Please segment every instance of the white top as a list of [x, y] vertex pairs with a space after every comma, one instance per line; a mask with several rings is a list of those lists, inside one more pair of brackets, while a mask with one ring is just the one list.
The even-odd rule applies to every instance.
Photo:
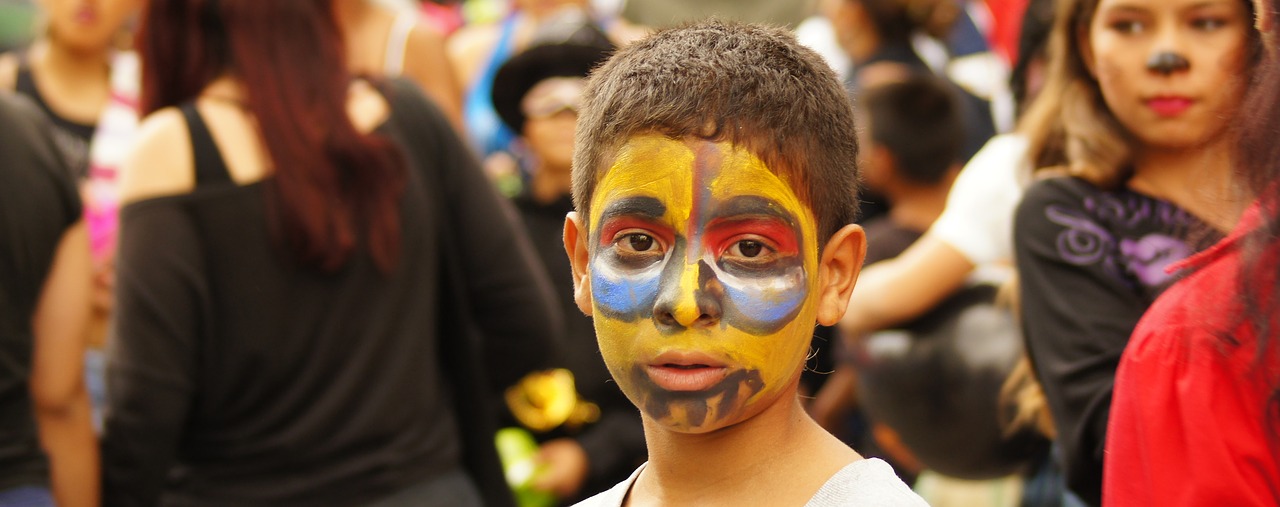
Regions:
[[1022, 180], [1030, 178], [1030, 162], [1026, 160], [1028, 143], [1025, 137], [1015, 134], [1004, 134], [992, 138], [962, 169], [948, 194], [945, 210], [926, 233], [944, 242], [957, 250], [976, 266], [1011, 262], [1013, 257], [1012, 236], [1013, 215], [1023, 192]]
[[[834, 474], [805, 505], [805, 507], [869, 506], [880, 507], [928, 507], [927, 503], [898, 478], [887, 463], [877, 458], [868, 458], [851, 463]], [[641, 465], [629, 478], [610, 489], [578, 503], [574, 507], [621, 507], [632, 485], [646, 465]], [[768, 504], [767, 499], [761, 499], [761, 505]]]

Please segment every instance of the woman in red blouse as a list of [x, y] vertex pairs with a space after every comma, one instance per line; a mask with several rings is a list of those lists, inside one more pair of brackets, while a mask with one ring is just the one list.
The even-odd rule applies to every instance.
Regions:
[[1112, 404], [1104, 476], [1105, 505], [1280, 505], [1280, 302], [1280, 186], [1280, 147], [1273, 141], [1280, 122], [1280, 64], [1277, 60], [1277, 40], [1273, 25], [1280, 0], [1255, 0], [1258, 24], [1267, 50], [1238, 123], [1237, 172], [1242, 187], [1256, 198], [1228, 238], [1175, 267], [1194, 271], [1157, 300], [1137, 327], [1120, 363]]

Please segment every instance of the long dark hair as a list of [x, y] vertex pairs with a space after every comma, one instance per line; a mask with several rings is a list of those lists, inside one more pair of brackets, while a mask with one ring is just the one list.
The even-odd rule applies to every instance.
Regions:
[[194, 100], [210, 82], [222, 75], [232, 75], [244, 85], [246, 109], [253, 114], [272, 164], [272, 176], [267, 182], [273, 230], [302, 263], [330, 272], [344, 266], [362, 242], [378, 267], [387, 272], [397, 263], [400, 249], [399, 199], [407, 177], [402, 155], [388, 139], [359, 132], [349, 119], [346, 107], [351, 78], [345, 66], [343, 45], [330, 0], [149, 0], [137, 38], [142, 61], [142, 114]]
[[[1237, 125], [1237, 174], [1242, 182], [1261, 202], [1261, 223], [1246, 236], [1239, 278], [1241, 299], [1239, 319], [1256, 337], [1255, 368], [1264, 375], [1280, 367], [1280, 344], [1276, 343], [1280, 333], [1280, 224], [1280, 146], [1274, 141], [1280, 130], [1280, 47], [1276, 34], [1263, 35], [1263, 43], [1270, 49], [1254, 72], [1254, 82], [1245, 100]], [[1268, 426], [1275, 429], [1280, 421], [1280, 378], [1263, 378], [1272, 388], [1267, 404]], [[1280, 10], [1280, 0], [1267, 0], [1266, 6], [1273, 21]]]

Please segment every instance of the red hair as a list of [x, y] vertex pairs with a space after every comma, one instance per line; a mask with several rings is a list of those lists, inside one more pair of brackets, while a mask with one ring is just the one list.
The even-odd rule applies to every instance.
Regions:
[[360, 133], [350, 121], [346, 107], [351, 76], [345, 66], [343, 45], [330, 0], [150, 0], [145, 10], [137, 41], [142, 59], [142, 113], [146, 114], [194, 100], [211, 81], [229, 73], [243, 83], [247, 109], [253, 114], [272, 163], [272, 177], [266, 183], [274, 231], [303, 263], [329, 272], [344, 266], [362, 241], [378, 267], [388, 272], [398, 260], [400, 248], [400, 199], [406, 180], [405, 161], [394, 144], [381, 136]]

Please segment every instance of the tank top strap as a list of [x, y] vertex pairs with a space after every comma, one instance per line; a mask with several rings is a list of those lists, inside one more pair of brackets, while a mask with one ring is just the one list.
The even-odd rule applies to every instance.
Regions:
[[403, 73], [408, 41], [410, 35], [417, 22], [417, 16], [415, 12], [408, 11], [397, 14], [389, 31], [384, 52], [384, 74], [390, 77], [398, 76]]
[[47, 108], [36, 86], [30, 63], [25, 50], [17, 54], [17, 67], [14, 91], [31, 98], [39, 104], [43, 110]]
[[180, 109], [187, 124], [192, 148], [197, 187], [210, 184], [234, 183], [222, 156], [205, 122], [195, 106], [194, 102], [189, 102], [182, 105]]

